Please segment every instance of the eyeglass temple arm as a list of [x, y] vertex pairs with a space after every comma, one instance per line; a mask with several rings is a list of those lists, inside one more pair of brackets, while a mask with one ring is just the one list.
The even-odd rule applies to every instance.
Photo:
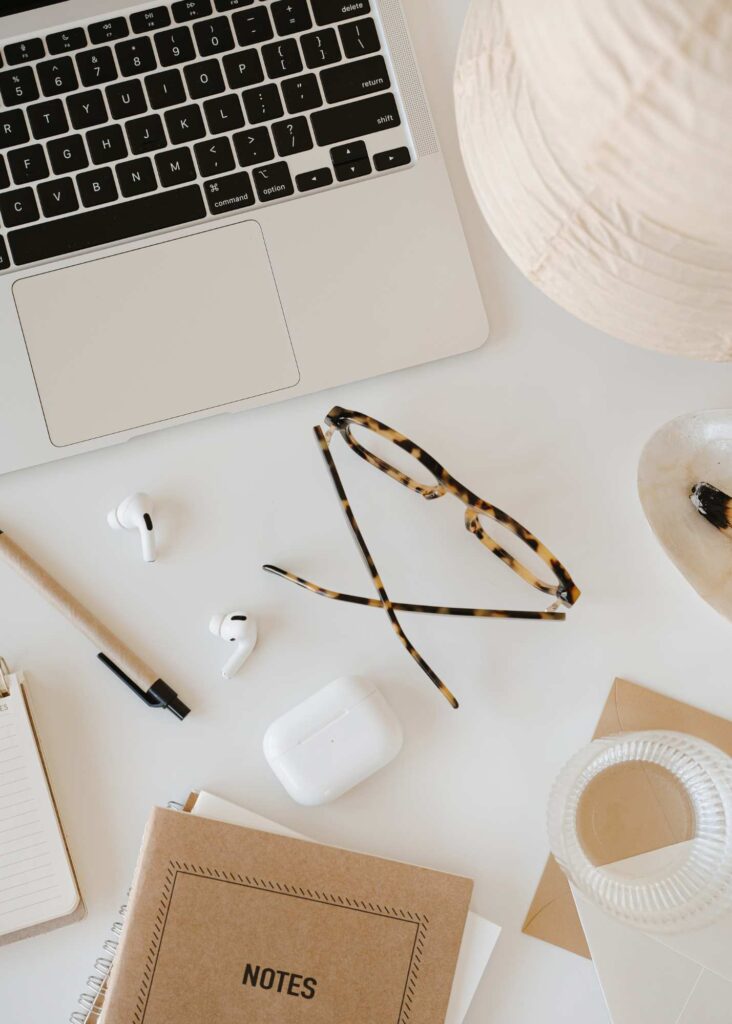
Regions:
[[[399, 602], [391, 600], [391, 606], [396, 611], [463, 617], [516, 619], [529, 620], [562, 621], [566, 619], [566, 613], [550, 609], [545, 611], [509, 610], [431, 605]], [[262, 567], [265, 571], [295, 584], [317, 595], [341, 602], [376, 608], [384, 608], [380, 599], [364, 597], [340, 592], [324, 588], [315, 583], [274, 565], [267, 564]]]
[[394, 631], [407, 651], [443, 696], [455, 710], [459, 707], [457, 699], [416, 649], [408, 638], [397, 617], [351, 507], [329, 447], [329, 438], [320, 426], [316, 426], [314, 430], [321, 452], [325, 460], [353, 537], [362, 555], [380, 599], [380, 603], [387, 615]]

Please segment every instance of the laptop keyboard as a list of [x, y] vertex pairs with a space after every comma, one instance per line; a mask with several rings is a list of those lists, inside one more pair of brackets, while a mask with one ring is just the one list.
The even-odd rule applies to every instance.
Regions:
[[131, 10], [96, 22], [68, 26], [43, 36], [5, 43], [0, 64], [0, 272], [271, 203], [365, 179], [413, 164], [411, 143], [399, 109], [386, 54], [369, 0], [179, 0], [168, 4]]

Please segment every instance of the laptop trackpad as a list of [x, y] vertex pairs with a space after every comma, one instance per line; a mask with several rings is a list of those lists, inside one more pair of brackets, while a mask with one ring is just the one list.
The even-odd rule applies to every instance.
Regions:
[[59, 447], [218, 407], [297, 385], [299, 372], [260, 225], [248, 221], [80, 264], [18, 280], [13, 291], [51, 441]]

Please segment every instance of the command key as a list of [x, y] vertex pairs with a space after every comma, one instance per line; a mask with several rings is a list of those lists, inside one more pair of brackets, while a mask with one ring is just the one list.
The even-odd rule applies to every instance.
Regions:
[[239, 172], [209, 180], [203, 184], [210, 213], [214, 215], [230, 212], [253, 205], [256, 201], [249, 174], [245, 172]]

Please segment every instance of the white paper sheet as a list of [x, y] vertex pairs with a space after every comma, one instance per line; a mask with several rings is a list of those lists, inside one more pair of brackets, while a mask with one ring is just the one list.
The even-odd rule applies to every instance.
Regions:
[[72, 913], [80, 900], [33, 731], [17, 676], [9, 676], [9, 696], [0, 698], [0, 937], [55, 920]]
[[[730, 1024], [732, 1014], [732, 914], [726, 915], [710, 926], [679, 935], [648, 934], [615, 920], [572, 887], [573, 894], [613, 1024]], [[668, 856], [668, 848], [638, 856], [613, 865], [636, 877], [651, 873], [663, 865]]]

